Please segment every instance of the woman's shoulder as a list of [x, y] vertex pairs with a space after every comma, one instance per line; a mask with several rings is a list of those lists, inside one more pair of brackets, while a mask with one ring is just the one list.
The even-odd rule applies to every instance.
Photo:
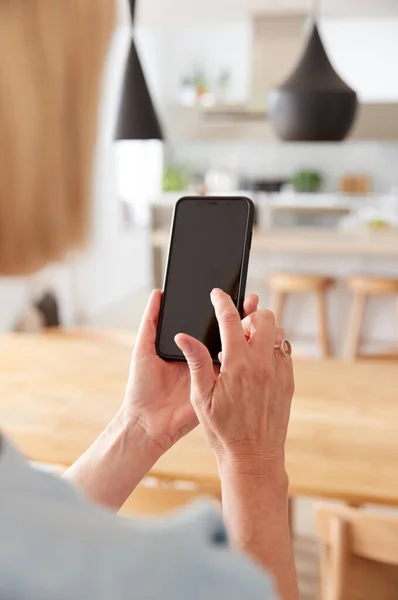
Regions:
[[50, 598], [54, 600], [68, 596], [86, 600], [125, 599], [134, 597], [152, 600], [219, 599], [239, 600], [247, 594], [253, 599], [270, 600], [274, 598], [271, 585], [264, 574], [247, 559], [229, 548], [219, 508], [211, 502], [203, 501], [196, 503], [164, 520], [154, 521], [142, 521], [119, 518], [110, 512], [90, 503], [76, 490], [65, 481], [32, 468], [25, 459], [4, 439], [0, 463], [0, 527], [2, 534], [0, 541], [0, 597], [14, 597], [32, 600]]

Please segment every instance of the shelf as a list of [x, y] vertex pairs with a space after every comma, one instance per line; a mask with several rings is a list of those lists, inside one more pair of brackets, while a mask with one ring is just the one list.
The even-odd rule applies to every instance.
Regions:
[[[266, 112], [251, 109], [242, 105], [218, 106], [206, 108], [199, 106], [188, 107], [178, 106], [169, 107], [167, 111], [165, 121], [167, 137], [171, 142], [208, 141], [249, 141], [274, 142], [278, 141], [266, 116]], [[360, 106], [357, 120], [353, 130], [347, 141], [398, 141], [398, 102], [396, 103], [364, 104]]]
[[276, 139], [267, 120], [265, 111], [254, 111], [249, 108], [238, 106], [204, 108], [200, 106], [187, 107], [181, 106], [172, 106], [167, 111], [165, 121], [167, 138], [172, 142], [207, 141], [242, 140], [275, 141]]
[[214, 105], [216, 106], [199, 108], [204, 121], [218, 121], [247, 122], [258, 121], [263, 122], [267, 120], [267, 114], [265, 110], [255, 110], [243, 105]]

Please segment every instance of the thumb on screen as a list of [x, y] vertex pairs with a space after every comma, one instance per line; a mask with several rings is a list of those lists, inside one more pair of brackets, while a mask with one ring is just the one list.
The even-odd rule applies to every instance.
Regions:
[[215, 378], [212, 359], [207, 348], [200, 342], [194, 338], [185, 334], [178, 334], [175, 339], [177, 345], [184, 355], [187, 361], [189, 367], [191, 378], [191, 400], [195, 408], [201, 409], [206, 408], [210, 402], [215, 383]]

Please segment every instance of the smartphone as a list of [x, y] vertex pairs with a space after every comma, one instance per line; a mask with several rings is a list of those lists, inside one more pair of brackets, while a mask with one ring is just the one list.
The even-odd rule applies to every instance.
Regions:
[[203, 342], [207, 347], [213, 359], [217, 363], [221, 345], [219, 328], [210, 299], [210, 292], [215, 288], [220, 288], [231, 296], [241, 315], [242, 313], [251, 243], [254, 212], [254, 203], [246, 197], [186, 197], [179, 200], [175, 207], [156, 345], [158, 356], [169, 361], [185, 361], [184, 356], [175, 343], [174, 338], [179, 333], [186, 333]]

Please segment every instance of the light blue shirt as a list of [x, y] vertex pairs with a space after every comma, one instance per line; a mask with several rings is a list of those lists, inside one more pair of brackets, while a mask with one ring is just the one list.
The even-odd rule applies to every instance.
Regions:
[[1, 436], [0, 465], [0, 600], [270, 600], [274, 598], [272, 587], [264, 574], [247, 559], [229, 548], [220, 515], [214, 507], [205, 503], [198, 503], [163, 522], [150, 522], [122, 519], [103, 509], [88, 502], [80, 492], [61, 479], [35, 469]]

